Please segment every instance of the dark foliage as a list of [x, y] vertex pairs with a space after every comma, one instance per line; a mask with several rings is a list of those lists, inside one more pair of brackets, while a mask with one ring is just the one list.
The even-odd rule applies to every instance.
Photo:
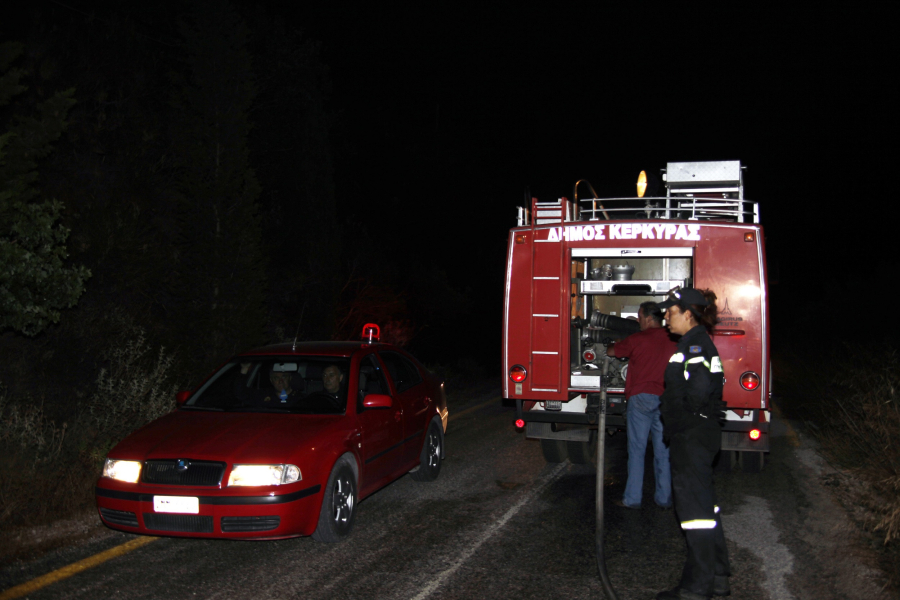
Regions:
[[58, 223], [63, 207], [58, 200], [42, 198], [38, 189], [38, 160], [46, 157], [67, 126], [66, 117], [73, 104], [74, 89], [38, 96], [34, 106], [19, 107], [15, 101], [28, 89], [25, 70], [14, 65], [24, 50], [21, 44], [0, 43], [0, 109], [12, 109], [12, 114], [0, 119], [0, 241], [0, 326], [0, 332], [9, 329], [29, 335], [36, 335], [60, 319], [60, 309], [72, 307], [84, 291], [84, 282], [91, 274], [85, 267], [70, 267], [64, 262], [68, 255], [66, 246], [69, 230]]
[[173, 390], [194, 387], [220, 360], [256, 345], [288, 339], [324, 339], [358, 336], [362, 319], [381, 322], [389, 339], [421, 349], [440, 340], [428, 321], [452, 316], [468, 304], [439, 271], [406, 254], [399, 269], [383, 234], [368, 218], [369, 207], [354, 194], [355, 215], [338, 209], [334, 131], [348, 133], [331, 107], [329, 72], [321, 58], [321, 46], [287, 21], [273, 17], [255, 3], [171, 2], [144, 4], [76, 1], [70, 3], [40, 2], [6, 14], [2, 35], [21, 43], [14, 80], [3, 89], [0, 105], [14, 97], [16, 106], [0, 107], [0, 124], [12, 123], [12, 114], [28, 117], [18, 131], [30, 131], [29, 147], [6, 136], [0, 146], [6, 175], [15, 166], [18, 196], [43, 211], [38, 221], [51, 245], [57, 277], [32, 284], [53, 301], [31, 338], [11, 331], [0, 335], [0, 451], [7, 457], [0, 469], [0, 527], [8, 525], [12, 514], [22, 523], [51, 519], [92, 503], [91, 488], [108, 449], [131, 430], [171, 407]]

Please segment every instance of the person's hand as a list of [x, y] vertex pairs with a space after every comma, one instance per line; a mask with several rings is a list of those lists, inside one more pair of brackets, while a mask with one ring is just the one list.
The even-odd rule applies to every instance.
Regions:
[[252, 364], [248, 362], [249, 363], [242, 363], [240, 366], [240, 371], [242, 375], [246, 375], [248, 372], [249, 368]]

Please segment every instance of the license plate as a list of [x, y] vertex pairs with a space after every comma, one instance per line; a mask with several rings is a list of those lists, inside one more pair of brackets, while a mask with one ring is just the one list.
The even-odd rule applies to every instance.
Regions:
[[161, 496], [154, 496], [154, 511], [160, 513], [178, 513], [199, 514], [199, 499], [195, 497]]

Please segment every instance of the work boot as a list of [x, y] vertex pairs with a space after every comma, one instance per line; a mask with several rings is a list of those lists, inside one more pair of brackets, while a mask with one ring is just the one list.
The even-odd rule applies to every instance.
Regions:
[[730, 596], [730, 590], [729, 577], [725, 575], [717, 575], [714, 577], [713, 594], [715, 596]]
[[710, 600], [710, 597], [695, 593], [682, 588], [674, 588], [676, 589], [661, 592], [656, 596], [657, 600]]

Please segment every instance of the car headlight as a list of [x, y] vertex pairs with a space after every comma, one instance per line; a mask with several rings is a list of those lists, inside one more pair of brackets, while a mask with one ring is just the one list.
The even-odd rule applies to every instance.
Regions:
[[107, 458], [104, 465], [102, 476], [121, 481], [132, 483], [136, 483], [139, 479], [142, 467], [142, 463], [138, 461], [123, 460], [119, 460]]
[[288, 464], [277, 464], [275, 465], [234, 465], [230, 474], [227, 485], [232, 486], [267, 486], [293, 483], [302, 479], [301, 471], [296, 465]]

